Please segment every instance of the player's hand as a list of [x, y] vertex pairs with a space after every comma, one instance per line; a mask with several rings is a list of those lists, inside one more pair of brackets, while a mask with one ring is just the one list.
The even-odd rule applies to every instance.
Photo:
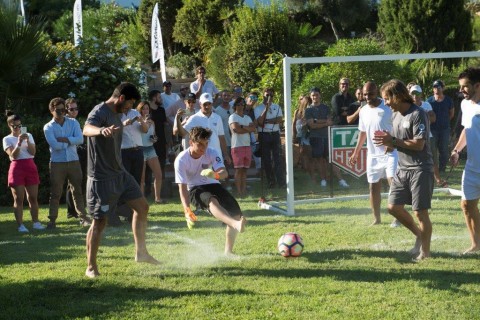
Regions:
[[452, 152], [450, 156], [450, 159], [449, 159], [452, 166], [455, 167], [458, 165], [459, 161], [459, 154], [456, 152]]
[[353, 155], [348, 159], [348, 163], [352, 166], [356, 164], [358, 156], [357, 155]]
[[185, 209], [184, 207], [184, 213], [186, 218], [193, 222], [197, 221], [197, 217], [191, 209], [190, 207], [186, 207]]
[[105, 127], [102, 131], [101, 134], [105, 137], [112, 137], [114, 133], [120, 129], [119, 127], [116, 127], [113, 125], [109, 127]]
[[200, 176], [208, 177], [214, 179], [215, 179], [215, 175], [216, 175], [215, 171], [214, 171], [211, 169], [203, 169], [200, 174], [202, 175]]

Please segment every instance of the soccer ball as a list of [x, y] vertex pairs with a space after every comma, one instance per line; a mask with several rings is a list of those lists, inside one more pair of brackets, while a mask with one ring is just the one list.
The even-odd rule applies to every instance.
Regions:
[[284, 257], [296, 257], [300, 256], [303, 250], [304, 246], [302, 237], [298, 234], [294, 232], [289, 232], [282, 235], [278, 241], [278, 245], [277, 247], [280, 254]]

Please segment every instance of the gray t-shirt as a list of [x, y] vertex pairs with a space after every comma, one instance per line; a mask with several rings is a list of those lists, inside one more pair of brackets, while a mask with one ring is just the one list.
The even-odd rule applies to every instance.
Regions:
[[113, 133], [113, 137], [105, 137], [101, 135], [92, 137], [88, 137], [87, 141], [88, 157], [88, 166], [87, 171], [88, 177], [96, 181], [103, 180], [108, 180], [116, 177], [124, 171], [121, 154], [121, 145], [123, 129], [123, 125], [120, 119], [121, 115], [112, 111], [104, 102], [92, 108], [94, 109], [89, 113], [86, 123], [98, 127], [108, 127], [113, 125], [121, 129]]
[[397, 111], [393, 115], [393, 126], [392, 135], [398, 139], [403, 140], [422, 139], [426, 141], [423, 149], [419, 151], [401, 148], [397, 148], [398, 152], [398, 167], [402, 170], [417, 170], [419, 169], [433, 171], [433, 161], [429, 143], [430, 128], [427, 113], [422, 109], [414, 104], [412, 104], [408, 111], [404, 115]]
[[[310, 105], [305, 111], [305, 118], [308, 122], [309, 119], [326, 120], [330, 114], [330, 110], [329, 107], [324, 104], [321, 104], [317, 106]], [[328, 136], [328, 127], [327, 126], [317, 129], [310, 129], [309, 132], [309, 137], [323, 137], [327, 138]]]

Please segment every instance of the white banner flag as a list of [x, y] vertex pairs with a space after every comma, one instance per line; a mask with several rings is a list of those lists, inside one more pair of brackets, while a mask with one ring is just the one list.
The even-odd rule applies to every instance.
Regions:
[[161, 30], [160, 23], [158, 16], [158, 3], [156, 3], [153, 12], [152, 16], [151, 31], [151, 41], [152, 59], [152, 63], [154, 63], [160, 59], [160, 67], [161, 71], [162, 81], [166, 81], [165, 61], [163, 43]]
[[75, 46], [78, 46], [83, 36], [83, 32], [82, 13], [82, 5], [81, 0], [76, 0], [74, 6], [73, 12], [74, 28], [74, 42]]
[[26, 18], [25, 13], [23, 0], [20, 0], [20, 8], [23, 19], [23, 24], [26, 25]]

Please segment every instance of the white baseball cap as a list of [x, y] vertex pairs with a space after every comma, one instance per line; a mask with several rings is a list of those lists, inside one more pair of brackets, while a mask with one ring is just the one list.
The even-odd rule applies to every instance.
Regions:
[[422, 90], [420, 86], [419, 85], [415, 85], [411, 87], [409, 91], [410, 95], [411, 94], [416, 91], [416, 92], [421, 93], [422, 93]]
[[199, 101], [201, 105], [202, 105], [207, 102], [209, 102], [213, 104], [213, 99], [210, 93], [204, 93], [200, 96]]

